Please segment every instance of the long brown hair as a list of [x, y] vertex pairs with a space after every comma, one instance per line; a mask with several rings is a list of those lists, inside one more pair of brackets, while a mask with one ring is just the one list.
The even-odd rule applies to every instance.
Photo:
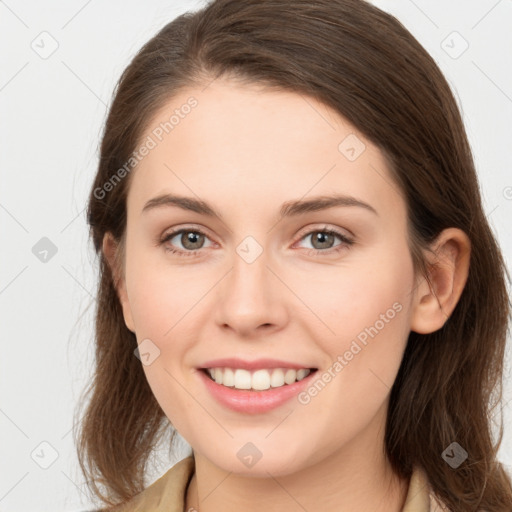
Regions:
[[[500, 420], [499, 438], [493, 442], [492, 419], [502, 402], [503, 363], [510, 309], [506, 286], [507, 270], [482, 206], [474, 162], [458, 107], [448, 84], [433, 59], [397, 19], [362, 0], [215, 0], [196, 12], [183, 14], [167, 25], [138, 52], [119, 80], [103, 133], [99, 166], [88, 203], [88, 219], [99, 262], [99, 282], [96, 319], [96, 370], [86, 394], [91, 396], [76, 436], [80, 464], [93, 493], [107, 505], [121, 504], [143, 489], [148, 459], [156, 442], [173, 429], [149, 388], [141, 364], [133, 352], [137, 345], [135, 335], [126, 328], [110, 269], [101, 250], [106, 231], [121, 241], [126, 227], [126, 198], [130, 181], [127, 166], [152, 116], [178, 92], [190, 86], [205, 85], [220, 76], [231, 76], [245, 83], [259, 84], [314, 97], [341, 114], [384, 153], [394, 179], [407, 202], [411, 256], [416, 270], [427, 277], [427, 266], [422, 253], [443, 229], [454, 226], [464, 231], [472, 241], [469, 277], [455, 310], [442, 328], [428, 335], [411, 332], [399, 372], [392, 389], [386, 426], [385, 449], [396, 473], [408, 478], [416, 465], [425, 471], [436, 494], [455, 512], [481, 510], [501, 512], [512, 509], [512, 489], [510, 478], [495, 457], [504, 431]], [[440, 455], [454, 441], [467, 451], [468, 458], [455, 470]]]

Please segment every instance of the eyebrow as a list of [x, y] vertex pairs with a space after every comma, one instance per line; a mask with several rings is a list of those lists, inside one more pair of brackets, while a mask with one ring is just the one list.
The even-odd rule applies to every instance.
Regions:
[[[335, 207], [359, 207], [371, 212], [378, 216], [378, 212], [370, 205], [356, 198], [351, 196], [335, 194], [335, 195], [313, 197], [306, 200], [295, 200], [284, 202], [280, 209], [279, 216], [279, 220], [288, 217], [297, 216], [306, 213], [320, 211]], [[211, 217], [222, 219], [222, 216], [212, 207], [207, 203], [201, 200], [190, 197], [181, 196], [170, 194], [164, 194], [148, 200], [143, 208], [142, 213], [158, 208], [174, 206], [185, 210], [194, 212]]]

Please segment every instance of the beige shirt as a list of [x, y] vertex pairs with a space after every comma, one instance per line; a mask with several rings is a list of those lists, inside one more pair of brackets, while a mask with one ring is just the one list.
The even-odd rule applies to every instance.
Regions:
[[[195, 468], [193, 456], [189, 456], [177, 463], [156, 481], [136, 496], [127, 504], [115, 509], [115, 512], [186, 512], [185, 507], [185, 501], [187, 488]], [[405, 504], [401, 512], [440, 512], [444, 510], [436, 501], [429, 486], [427, 477], [422, 470], [416, 467], [411, 477]], [[190, 512], [200, 512], [191, 509]]]

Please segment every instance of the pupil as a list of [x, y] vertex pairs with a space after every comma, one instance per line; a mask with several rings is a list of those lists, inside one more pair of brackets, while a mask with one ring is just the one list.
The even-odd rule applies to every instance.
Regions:
[[[202, 235], [199, 234], [194, 232], [188, 232], [183, 234], [182, 239], [183, 246], [190, 249], [194, 249], [198, 248], [193, 245], [196, 244], [200, 243]], [[192, 247], [189, 246], [192, 245]]]
[[319, 242], [322, 247], [320, 248], [325, 248], [325, 245], [329, 245], [329, 241], [333, 241], [331, 240], [333, 236], [333, 235], [327, 233], [317, 232], [316, 237], [316, 242]]

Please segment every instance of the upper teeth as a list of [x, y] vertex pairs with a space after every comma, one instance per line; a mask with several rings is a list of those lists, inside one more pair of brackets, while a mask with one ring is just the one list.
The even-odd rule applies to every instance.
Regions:
[[290, 384], [303, 379], [310, 373], [310, 369], [284, 369], [280, 368], [272, 369], [260, 369], [253, 372], [243, 369], [221, 368], [208, 368], [207, 371], [216, 383], [229, 387], [246, 390], [252, 389], [257, 390], [265, 390], [271, 387], [280, 387], [286, 384]]

